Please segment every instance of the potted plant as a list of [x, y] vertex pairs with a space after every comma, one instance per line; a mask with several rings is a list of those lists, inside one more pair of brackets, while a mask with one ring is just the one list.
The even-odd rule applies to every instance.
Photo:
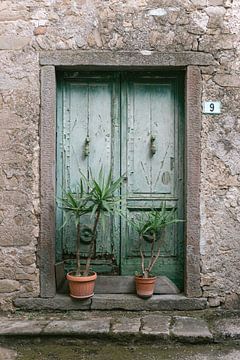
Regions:
[[[117, 208], [120, 198], [114, 195], [120, 186], [122, 181], [122, 176], [115, 180], [112, 179], [112, 171], [110, 171], [106, 179], [105, 178], [102, 167], [96, 180], [90, 170], [90, 179], [87, 179], [82, 173], [79, 183], [75, 189], [69, 189], [61, 199], [61, 207], [68, 215], [64, 224], [71, 218], [74, 216], [76, 228], [76, 269], [67, 274], [67, 278], [69, 282], [70, 294], [71, 297], [81, 299], [85, 299], [93, 296], [94, 292], [95, 281], [97, 277], [97, 273], [90, 269], [91, 259], [96, 250], [97, 230], [101, 219], [104, 226], [104, 220], [106, 216], [113, 215]], [[88, 255], [86, 260], [85, 267], [81, 266], [80, 256], [81, 246], [80, 236], [81, 232], [81, 217], [89, 213], [91, 219], [93, 219], [92, 233], [88, 251]]]
[[[164, 241], [165, 233], [166, 228], [170, 225], [183, 221], [176, 218], [175, 213], [175, 207], [170, 211], [166, 209], [166, 204], [167, 203], [163, 202], [160, 210], [152, 210], [148, 212], [141, 216], [135, 218], [131, 223], [138, 233], [139, 239], [139, 244], [141, 259], [141, 274], [135, 276], [136, 287], [136, 291], [138, 296], [144, 298], [150, 298], [153, 294], [156, 280], [156, 276], [152, 276], [151, 272], [160, 255], [162, 245]], [[146, 256], [144, 248], [145, 241], [150, 243], [150, 257], [146, 265]]]

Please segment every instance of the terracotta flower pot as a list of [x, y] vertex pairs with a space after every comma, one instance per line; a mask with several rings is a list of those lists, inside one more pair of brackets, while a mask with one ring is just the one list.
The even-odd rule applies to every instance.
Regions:
[[94, 295], [94, 291], [95, 281], [97, 277], [97, 276], [96, 272], [92, 272], [89, 276], [75, 276], [74, 273], [76, 272], [69, 272], [67, 275], [67, 279], [69, 283], [70, 295], [71, 297], [79, 299], [86, 299], [91, 297]]
[[136, 290], [138, 296], [142, 298], [148, 298], [152, 296], [153, 295], [156, 279], [156, 277], [143, 278], [142, 276], [135, 276]]

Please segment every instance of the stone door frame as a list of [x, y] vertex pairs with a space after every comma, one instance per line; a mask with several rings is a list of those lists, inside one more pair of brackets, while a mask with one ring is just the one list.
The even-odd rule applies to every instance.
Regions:
[[47, 298], [56, 296], [55, 265], [55, 192], [56, 140], [56, 71], [66, 68], [72, 70], [76, 69], [93, 70], [118, 70], [122, 69], [129, 70], [185, 70], [185, 81], [185, 200], [185, 267], [184, 292], [187, 297], [200, 297], [202, 293], [200, 283], [200, 174], [201, 146], [200, 142], [201, 128], [201, 79], [200, 66], [209, 66], [213, 60], [209, 54], [189, 52], [168, 54], [148, 51], [136, 52], [80, 51], [70, 51], [66, 50], [44, 52], [40, 54], [41, 78], [41, 110], [40, 133], [40, 204], [41, 208], [40, 227], [40, 234], [37, 254], [40, 273], [40, 297]]

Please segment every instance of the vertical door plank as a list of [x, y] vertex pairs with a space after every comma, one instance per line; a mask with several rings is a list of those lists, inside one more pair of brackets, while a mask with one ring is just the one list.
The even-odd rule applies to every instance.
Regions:
[[174, 131], [177, 131], [177, 127], [175, 130], [174, 105], [174, 92], [172, 86], [168, 84], [159, 84], [155, 85], [152, 85], [151, 98], [151, 132], [156, 138], [155, 142], [156, 148], [156, 153], [150, 157], [152, 177], [152, 193], [159, 194], [159, 193], [170, 194], [174, 195], [174, 175], [173, 171], [174, 167], [175, 151], [175, 136]]
[[88, 84], [86, 83], [78, 84], [80, 83], [70, 83], [69, 90], [70, 103], [69, 106], [69, 125], [69, 133], [66, 147], [70, 147], [69, 152], [70, 161], [69, 166], [70, 168], [69, 173], [69, 177], [67, 180], [68, 185], [71, 187], [75, 186], [79, 181], [80, 175], [80, 171], [86, 175], [87, 173], [88, 162], [84, 152], [85, 148], [85, 141], [88, 134], [88, 130], [89, 124], [88, 125], [89, 113], [88, 105], [89, 101], [89, 93]]
[[111, 129], [111, 84], [101, 83], [91, 83], [89, 86], [89, 132], [90, 144], [89, 165], [92, 171], [94, 177], [97, 177], [102, 167], [105, 175], [109, 172], [111, 165], [112, 150], [111, 147], [111, 138], [113, 135]]

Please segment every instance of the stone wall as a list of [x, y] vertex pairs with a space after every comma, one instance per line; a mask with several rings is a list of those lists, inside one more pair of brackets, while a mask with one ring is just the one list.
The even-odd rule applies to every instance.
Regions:
[[39, 232], [39, 136], [40, 106], [39, 53], [43, 50], [115, 50], [178, 52], [187, 51], [209, 53], [214, 57], [214, 65], [201, 67], [202, 81], [202, 100], [217, 99], [222, 100], [222, 114], [218, 116], [202, 116], [201, 203], [201, 283], [204, 297], [208, 297], [211, 306], [217, 306], [224, 303], [228, 306], [239, 306], [240, 288], [240, 253], [239, 249], [240, 219], [239, 162], [240, 136], [240, 21], [240, 0], [127, 0], [123, 1], [115, 0], [1, 0], [0, 7], [0, 158], [0, 309], [11, 309], [11, 300], [17, 297], [30, 297], [39, 295], [39, 275], [37, 265], [36, 254]]

